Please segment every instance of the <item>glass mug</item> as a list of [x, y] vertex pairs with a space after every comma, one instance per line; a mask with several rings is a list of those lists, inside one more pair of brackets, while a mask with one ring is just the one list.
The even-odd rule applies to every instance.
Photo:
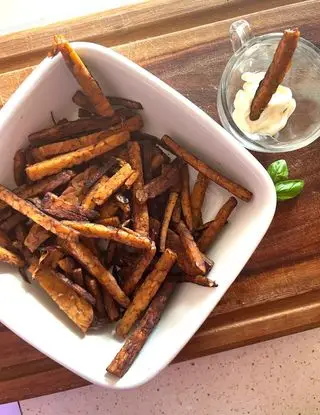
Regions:
[[282, 84], [290, 88], [297, 105], [286, 126], [274, 136], [247, 133], [240, 130], [233, 120], [232, 115], [234, 108], [234, 101], [236, 93], [242, 88], [244, 81], [240, 78], [244, 72], [266, 72], [271, 62], [277, 46], [283, 33], [272, 33], [260, 36], [252, 37], [250, 27], [247, 21], [240, 20], [233, 23], [230, 27], [230, 37], [234, 53], [225, 67], [219, 86], [217, 104], [219, 116], [223, 126], [228, 131], [245, 147], [251, 150], [263, 152], [282, 152], [295, 150], [303, 147], [315, 141], [320, 134], [320, 50], [310, 42], [302, 38], [299, 39], [298, 45], [293, 57], [292, 65]]

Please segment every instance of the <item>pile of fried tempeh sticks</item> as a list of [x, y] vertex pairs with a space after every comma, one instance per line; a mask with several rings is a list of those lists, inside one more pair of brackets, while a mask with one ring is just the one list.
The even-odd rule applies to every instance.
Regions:
[[[18, 150], [14, 158], [14, 175], [18, 187], [11, 191], [0, 185], [0, 260], [18, 266], [24, 278], [28, 280], [26, 270], [30, 271], [32, 277], [83, 332], [102, 327], [117, 320], [116, 335], [125, 338], [139, 319], [143, 317], [107, 370], [117, 376], [122, 376], [128, 369], [158, 321], [167, 301], [177, 282], [185, 281], [210, 287], [215, 285], [206, 276], [214, 263], [204, 254], [227, 221], [237, 202], [233, 196], [222, 206], [214, 221], [202, 224], [201, 208], [210, 179], [243, 200], [249, 201], [252, 195], [248, 190], [224, 177], [189, 153], [168, 136], [164, 136], [161, 141], [142, 131], [143, 123], [141, 116], [133, 111], [143, 109], [140, 103], [123, 98], [105, 97], [85, 66], [68, 42], [60, 36], [55, 38], [54, 54], [61, 52], [67, 64], [82, 88], [72, 99], [79, 107], [79, 119], [74, 121], [62, 120], [51, 127], [31, 134], [28, 147]], [[198, 171], [197, 181], [190, 195], [188, 163]], [[172, 160], [164, 149], [172, 153]]]

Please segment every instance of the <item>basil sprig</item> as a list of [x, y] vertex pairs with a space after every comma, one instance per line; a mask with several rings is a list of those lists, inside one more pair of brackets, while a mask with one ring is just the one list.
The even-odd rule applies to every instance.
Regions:
[[278, 201], [283, 201], [288, 200], [294, 198], [300, 194], [304, 187], [304, 181], [296, 179], [294, 180], [289, 180], [289, 170], [287, 164], [285, 160], [277, 160], [268, 166], [267, 170], [270, 176], [274, 183]]

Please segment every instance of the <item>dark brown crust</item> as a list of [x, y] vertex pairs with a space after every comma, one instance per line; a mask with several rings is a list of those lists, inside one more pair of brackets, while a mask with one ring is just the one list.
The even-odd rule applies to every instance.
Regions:
[[35, 223], [30, 229], [28, 234], [25, 239], [24, 244], [29, 250], [32, 254], [33, 253], [38, 249], [40, 245], [52, 236], [53, 235], [41, 226]]
[[131, 189], [133, 185], [139, 177], [139, 172], [135, 171], [132, 172], [132, 173], [125, 182], [124, 185], [123, 184], [125, 190], [129, 190]]
[[202, 254], [199, 249], [195, 241], [194, 240], [192, 235], [188, 228], [183, 221], [180, 221], [175, 227], [178, 234], [186, 255], [193, 264], [199, 271], [199, 274], [204, 274], [206, 271], [205, 263]]
[[107, 290], [103, 287], [100, 288], [102, 288], [102, 292], [104, 305], [105, 310], [108, 317], [111, 322], [117, 321], [120, 317], [120, 312], [118, 304], [117, 304]]
[[41, 210], [50, 215], [56, 218], [61, 219], [76, 221], [80, 221], [95, 220], [99, 217], [99, 213], [94, 210], [90, 209], [86, 209], [81, 206], [75, 205], [68, 202], [51, 193], [46, 193], [44, 197], [41, 202]]
[[181, 208], [184, 219], [187, 226], [192, 233], [193, 228], [192, 213], [191, 206], [190, 187], [189, 170], [187, 165], [185, 164], [181, 169], [180, 174], [181, 172]]
[[210, 222], [210, 225], [203, 231], [201, 236], [197, 242], [199, 248], [201, 252], [206, 252], [215, 239], [219, 232], [224, 226], [228, 219], [228, 218], [236, 206], [238, 201], [232, 196], [221, 208], [217, 214], [214, 220]]
[[[110, 104], [116, 106], [121, 106], [130, 109], [140, 110], [144, 108], [142, 106], [139, 102], [124, 98], [119, 97], [107, 96], [108, 101], [109, 100]], [[90, 102], [83, 92], [79, 89], [74, 95], [71, 100], [77, 105], [91, 112], [95, 112], [95, 109]]]
[[22, 214], [33, 220], [33, 221], [47, 230], [64, 239], [77, 240], [78, 238], [78, 232], [74, 231], [74, 230], [67, 227], [55, 219], [47, 215], [41, 211], [37, 208], [31, 203], [22, 199], [12, 192], [4, 187], [5, 186], [0, 185], [0, 199], [7, 203], [10, 206]]
[[166, 249], [154, 267], [153, 271], [148, 275], [142, 284], [137, 290], [133, 299], [122, 318], [117, 325], [116, 330], [117, 335], [124, 338], [137, 320], [146, 309], [156, 294], [176, 260], [176, 254], [169, 249]]
[[96, 113], [102, 116], [111, 117], [113, 114], [113, 110], [110, 103], [103, 93], [95, 79], [94, 79], [77, 53], [62, 35], [55, 35], [54, 38], [53, 54], [61, 52], [67, 66], [83, 90], [90, 103], [92, 104]]
[[0, 229], [0, 246], [4, 248], [10, 248], [12, 244], [12, 242], [8, 236], [4, 231]]
[[300, 33], [298, 29], [291, 30], [285, 30], [282, 38], [279, 43], [272, 60], [263, 80], [261, 81], [251, 104], [250, 116], [250, 120], [254, 121], [259, 119], [262, 113], [267, 106], [276, 90], [283, 80], [291, 65], [292, 58], [298, 43], [300, 37]]
[[180, 157], [198, 171], [220, 186], [224, 188], [237, 197], [246, 202], [250, 201], [253, 196], [251, 192], [240, 185], [227, 178], [212, 168], [207, 165], [196, 157], [183, 148], [178, 144], [171, 138], [165, 134], [161, 139], [164, 144], [169, 147], [171, 151]]
[[210, 280], [207, 276], [199, 275], [196, 276], [184, 275], [182, 281], [187, 282], [193, 283], [199, 285], [206, 287], [215, 287], [219, 286], [215, 283], [215, 281]]
[[56, 272], [56, 274], [59, 279], [69, 286], [80, 296], [93, 306], [97, 305], [96, 304], [96, 298], [81, 286], [74, 282], [70, 279], [61, 273]]
[[72, 277], [75, 282], [82, 287], [86, 286], [85, 285], [84, 281], [83, 270], [80, 268], [75, 268], [72, 272]]
[[63, 249], [67, 251], [71, 255], [77, 259], [88, 271], [90, 273], [97, 278], [97, 279], [109, 292], [116, 301], [121, 305], [125, 307], [129, 306], [130, 300], [124, 293], [119, 286], [113, 275], [109, 271], [103, 267], [98, 258], [94, 256], [92, 252], [85, 246], [81, 243], [77, 243], [69, 241], [65, 241], [61, 240], [60, 243]]
[[105, 317], [106, 313], [105, 310], [104, 305], [101, 288], [97, 280], [94, 278], [86, 274], [84, 277], [86, 287], [95, 299], [95, 305], [96, 313], [98, 317]]
[[19, 242], [23, 244], [26, 237], [28, 233], [28, 231], [24, 223], [20, 222], [15, 228], [14, 231], [15, 235], [15, 239]]
[[20, 186], [26, 183], [26, 178], [25, 169], [27, 164], [26, 155], [25, 149], [20, 149], [15, 153], [13, 162], [14, 178], [17, 186]]
[[73, 258], [67, 256], [58, 261], [58, 265], [66, 274], [71, 275], [76, 267], [76, 264]]
[[24, 222], [28, 219], [25, 216], [17, 212], [18, 213], [14, 213], [6, 220], [0, 225], [0, 229], [5, 232], [8, 232], [14, 228], [20, 223]]
[[25, 261], [19, 256], [15, 253], [8, 250], [6, 248], [0, 247], [0, 262], [4, 262], [9, 264], [14, 265], [18, 267], [22, 267], [25, 265]]
[[106, 370], [111, 374], [121, 378], [126, 373], [141, 350], [151, 333], [158, 323], [169, 299], [175, 287], [175, 284], [170, 282], [165, 282], [152, 301], [145, 314], [134, 331], [132, 333], [126, 340], [121, 349], [114, 358]]
[[181, 166], [178, 160], [170, 164], [169, 168], [163, 173], [159, 176], [152, 180], [141, 189], [135, 192], [135, 197], [140, 204], [145, 203], [148, 199], [152, 199], [158, 196], [163, 193], [176, 183], [179, 179], [179, 171]]
[[165, 210], [161, 227], [160, 238], [159, 246], [160, 252], [164, 252], [166, 245], [167, 234], [169, 226], [175, 206], [179, 196], [180, 195], [176, 192], [170, 192]]
[[197, 229], [198, 227], [202, 225], [202, 208], [205, 196], [209, 183], [209, 179], [205, 176], [202, 173], [198, 172], [197, 178], [191, 194], [191, 204], [193, 229]]

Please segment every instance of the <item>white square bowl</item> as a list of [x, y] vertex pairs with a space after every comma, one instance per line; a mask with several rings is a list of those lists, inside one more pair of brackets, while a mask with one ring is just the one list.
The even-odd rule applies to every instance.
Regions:
[[[138, 386], [152, 378], [174, 358], [205, 320], [245, 265], [268, 228], [274, 214], [276, 203], [274, 187], [266, 171], [252, 155], [238, 144], [234, 138], [207, 115], [180, 94], [148, 72], [112, 50], [91, 43], [74, 43], [73, 45], [95, 76], [106, 93], [139, 100], [145, 108], [142, 114], [145, 121], [145, 131], [160, 137], [164, 134], [170, 135], [205, 161], [252, 191], [254, 196], [250, 203], [239, 203], [228, 224], [208, 254], [216, 262], [209, 276], [219, 284], [218, 288], [213, 289], [182, 283], [174, 294], [159, 324], [127, 374], [120, 381], [106, 374], [105, 369], [122, 345], [114, 336], [110, 327], [100, 334], [92, 334], [82, 337], [46, 294], [35, 285], [29, 286], [23, 282], [15, 269], [6, 265], [0, 265], [0, 321], [23, 339], [48, 356], [89, 381], [105, 387], [124, 389]], [[13, 187], [12, 161], [15, 151], [26, 143], [28, 134], [51, 125], [50, 110], [58, 118], [75, 118], [76, 108], [70, 99], [79, 87], [60, 56], [46, 58], [23, 83], [0, 112], [0, 183]], [[204, 208], [205, 220], [213, 218], [222, 204], [231, 195], [211, 182]], [[190, 168], [192, 181], [196, 173]]]

